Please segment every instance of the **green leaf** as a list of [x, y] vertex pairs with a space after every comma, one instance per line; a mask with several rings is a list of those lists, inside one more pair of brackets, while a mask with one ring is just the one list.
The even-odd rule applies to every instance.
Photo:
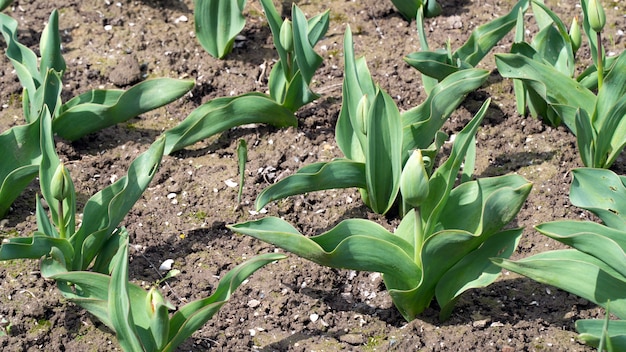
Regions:
[[[283, 21], [275, 7], [272, 0], [260, 0], [261, 4], [263, 8], [272, 33], [273, 41], [275, 47], [279, 55], [281, 66], [283, 70], [283, 77], [286, 79], [291, 77], [289, 71], [289, 56], [286, 50], [280, 42], [280, 31]], [[272, 98], [278, 98], [272, 94]], [[272, 72], [277, 69], [276, 68], [272, 69]], [[272, 79], [270, 79], [270, 87], [271, 85]]]
[[255, 204], [257, 211], [264, 207], [267, 204], [273, 201], [285, 198], [289, 196], [328, 189], [350, 188], [355, 187], [363, 189], [367, 187], [365, 179], [365, 164], [344, 159], [337, 159], [330, 162], [323, 162], [306, 165], [294, 174], [289, 176], [266, 188], [258, 195]]
[[603, 225], [591, 222], [561, 221], [542, 223], [536, 227], [538, 231], [545, 235], [579, 250], [601, 260], [621, 274], [622, 276], [626, 277], [626, 233], [620, 229], [612, 229]]
[[131, 306], [140, 302], [132, 302], [129, 295], [128, 278], [128, 238], [126, 233], [126, 241], [120, 248], [120, 250], [114, 259], [115, 263], [111, 276], [111, 282], [108, 288], [108, 307], [111, 323], [116, 333], [117, 339], [123, 349], [127, 351], [141, 351], [146, 350], [142, 344], [137, 334], [133, 317], [131, 310]]
[[626, 286], [626, 279], [603, 262], [589, 255], [576, 250], [560, 250], [544, 252], [515, 262], [497, 258], [493, 260], [497, 265], [528, 277], [538, 282], [554, 286], [603, 306], [610, 300], [611, 312], [622, 319], [626, 318], [626, 299], [623, 293]]
[[12, 4], [13, 0], [0, 0], [0, 11], [4, 10], [5, 9]]
[[532, 184], [519, 175], [507, 175], [498, 177], [483, 178], [461, 184], [450, 192], [447, 202], [440, 215], [440, 223], [436, 226], [445, 229], [457, 229], [479, 234], [491, 234], [498, 231], [515, 218], [521, 207], [531, 191]]
[[23, 259], [39, 259], [49, 254], [52, 250], [52, 248], [59, 248], [66, 258], [72, 258], [74, 252], [72, 247], [68, 241], [64, 239], [50, 237], [46, 234], [39, 232], [35, 232], [32, 237], [18, 237], [9, 239], [0, 246], [0, 260]]
[[237, 198], [237, 202], [241, 204], [242, 195], [245, 179], [245, 168], [247, 161], [247, 143], [245, 139], [240, 139], [238, 145], [237, 150], [238, 164], [239, 176], [240, 174], [239, 183], [238, 194]]
[[590, 211], [602, 219], [605, 224], [611, 228], [623, 230], [626, 226], [626, 188], [622, 182], [621, 178], [613, 172], [609, 170], [589, 168], [580, 168], [572, 170], [573, 178], [572, 185], [570, 191], [570, 199], [573, 205]]
[[398, 236], [392, 234], [381, 226], [371, 221], [360, 219], [352, 219], [344, 220], [332, 229], [318, 236], [307, 237], [298, 232], [295, 228], [283, 220], [275, 217], [267, 217], [262, 219], [228, 226], [233, 231], [247, 235], [275, 245], [299, 256], [325, 266], [375, 272], [380, 272], [393, 279], [399, 289], [407, 289], [416, 285], [420, 278], [420, 268], [412, 261], [410, 252], [411, 248], [410, 244]]
[[78, 252], [73, 265], [74, 270], [83, 270], [87, 268], [95, 257], [99, 254], [108, 239], [121, 221], [143, 193], [154, 176], [162, 158], [165, 142], [165, 138], [160, 138], [152, 144], [148, 150], [139, 156], [132, 162], [126, 175], [111, 185], [92, 196], [87, 202], [83, 210], [83, 221], [80, 228], [71, 239], [72, 245]]
[[461, 294], [469, 289], [485, 287], [491, 284], [500, 276], [501, 268], [492, 263], [489, 259], [494, 257], [509, 258], [516, 249], [522, 234], [522, 229], [513, 229], [498, 233], [489, 238], [477, 249], [465, 256], [443, 275], [436, 287], [435, 291], [438, 304], [441, 308], [440, 315], [440, 320], [446, 320], [450, 315], [456, 301]]
[[[6, 55], [9, 59], [14, 67], [21, 84], [28, 93], [33, 95], [42, 82], [42, 78], [38, 68], [38, 59], [34, 52], [17, 41], [17, 21], [6, 14], [0, 13], [0, 30], [7, 44]], [[31, 101], [33, 100], [31, 95]]]
[[53, 128], [56, 133], [65, 139], [73, 141], [88, 134], [130, 119], [144, 113], [165, 105], [181, 97], [193, 87], [194, 83], [190, 80], [181, 80], [166, 78], [158, 78], [141, 82], [124, 92], [114, 92], [91, 91], [74, 98], [65, 104], [53, 122]]
[[13, 127], [0, 135], [0, 150], [6, 151], [0, 161], [0, 217], [3, 217], [7, 212], [12, 204], [27, 186], [37, 175], [41, 158], [41, 154], [39, 142], [40, 126], [39, 119], [26, 125], [17, 126]]
[[476, 66], [493, 47], [506, 35], [515, 27], [517, 20], [518, 13], [521, 9], [524, 13], [528, 7], [529, 0], [519, 0], [507, 15], [499, 17], [485, 24], [478, 26], [472, 33], [464, 45], [455, 51], [454, 57], [458, 58], [472, 66]]
[[256, 256], [237, 266], [230, 271], [221, 279], [215, 292], [209, 297], [189, 303], [179, 309], [172, 317], [170, 321], [169, 335], [168, 339], [169, 343], [163, 348], [163, 351], [172, 351], [185, 340], [209, 320], [230, 298], [232, 294], [241, 284], [245, 280], [257, 270], [266, 265], [274, 261], [286, 258], [283, 254], [268, 253]]
[[[598, 319], [580, 319], [575, 322], [576, 330], [581, 334], [577, 337], [587, 344], [596, 348], [599, 346], [601, 337], [604, 332], [605, 321]], [[609, 338], [614, 351], [622, 351], [626, 350], [626, 321], [622, 320], [609, 320], [608, 333]]]
[[369, 100], [374, 98], [376, 94], [376, 87], [367, 66], [364, 58], [355, 59], [353, 39], [349, 25], [344, 36], [344, 62], [345, 68], [342, 97], [342, 104], [336, 127], [335, 134], [337, 143], [340, 149], [347, 158], [359, 162], [365, 162], [364, 149], [365, 138], [362, 132], [362, 127], [357, 115], [357, 108], [362, 97], [367, 96]]
[[40, 43], [41, 58], [40, 65], [40, 71], [42, 74], [50, 70], [53, 70], [57, 72], [62, 76], [66, 68], [66, 65], [63, 57], [61, 53], [61, 48], [62, 44], [58, 27], [58, 12], [55, 8], [49, 17], [48, 23], [42, 33]]
[[440, 215], [445, 205], [449, 195], [454, 185], [456, 177], [464, 159], [470, 143], [474, 141], [474, 137], [491, 101], [487, 100], [473, 118], [456, 137], [449, 157], [431, 176], [429, 183], [430, 194], [427, 200], [422, 204], [421, 209], [422, 214], [427, 217], [425, 224], [425, 233], [430, 234], [439, 221]]
[[[55, 143], [52, 131], [51, 122], [51, 117], [46, 105], [43, 105], [43, 113], [40, 118], [41, 128], [40, 145], [42, 156], [39, 175], [41, 192], [48, 204], [50, 210], [52, 221], [56, 226], [62, 239], [70, 236], [74, 233], [75, 229], [76, 199], [73, 183], [68, 177], [69, 196], [62, 201], [56, 200], [52, 190], [53, 177], [60, 163], [55, 147]], [[54, 74], [46, 76], [49, 77], [53, 76], [59, 78]]]
[[536, 91], [548, 104], [552, 105], [556, 108], [560, 108], [559, 112], [563, 121], [572, 132], [576, 135], [575, 117], [576, 109], [581, 108], [591, 115], [592, 111], [590, 111], [595, 105], [596, 98], [594, 94], [575, 80], [548, 65], [536, 61], [518, 54], [496, 54], [496, 65], [501, 75], [506, 78], [522, 79], [527, 85]]
[[[392, 2], [398, 11], [406, 20], [411, 21], [416, 18], [418, 8], [422, 7], [426, 3], [419, 0], [392, 0]], [[428, 0], [431, 1], [436, 1], [434, 0]]]
[[[303, 12], [293, 3], [292, 7], [293, 27], [294, 46], [295, 60], [305, 82], [310, 83], [316, 70], [321, 64], [323, 60], [313, 49], [312, 43], [309, 42], [308, 29], [308, 23]], [[321, 22], [328, 22], [328, 11], [326, 11], [325, 16], [326, 20]]]
[[242, 13], [246, 2], [245, 0], [194, 0], [194, 12], [195, 32], [198, 39], [203, 48], [213, 56], [222, 59], [232, 50], [234, 39], [243, 29], [245, 25], [245, 18]]
[[235, 97], [218, 98], [207, 102], [193, 111], [177, 126], [164, 132], [166, 139], [165, 154], [169, 154], [204, 139], [234, 127], [252, 123], [266, 123], [278, 127], [297, 126], [297, 120], [291, 111], [279, 105], [266, 95], [259, 93], [249, 93]]
[[400, 177], [402, 170], [402, 157], [401, 153], [402, 143], [402, 128], [400, 114], [397, 107], [390, 96], [382, 91], [378, 92], [369, 111], [366, 124], [367, 140], [365, 151], [365, 172], [369, 205], [375, 213], [385, 214], [392, 206], [399, 192]]
[[439, 83], [433, 88], [425, 101], [418, 106], [402, 113], [403, 137], [403, 160], [407, 159], [411, 150], [416, 149], [425, 149], [432, 143], [436, 134], [442, 127], [449, 117], [463, 101], [469, 92], [475, 91], [478, 88], [487, 80], [489, 72], [481, 69], [468, 69], [451, 75]]

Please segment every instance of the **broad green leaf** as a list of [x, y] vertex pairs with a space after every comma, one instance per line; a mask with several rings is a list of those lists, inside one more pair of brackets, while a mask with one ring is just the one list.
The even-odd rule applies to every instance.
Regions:
[[336, 127], [335, 136], [338, 146], [347, 158], [356, 161], [361, 162], [365, 162], [364, 151], [364, 143], [365, 139], [362, 132], [361, 122], [356, 115], [357, 107], [362, 97], [367, 96], [369, 100], [374, 98], [376, 94], [376, 87], [367, 66], [364, 58], [355, 59], [353, 39], [350, 27], [347, 27], [344, 37], [344, 62], [345, 68], [342, 97], [342, 105]]
[[522, 234], [522, 229], [513, 229], [498, 233], [487, 240], [477, 249], [465, 256], [443, 275], [436, 287], [435, 291], [438, 304], [441, 308], [440, 315], [440, 320], [446, 320], [450, 315], [456, 301], [461, 294], [469, 289], [476, 288], [485, 287], [491, 284], [500, 276], [501, 268], [492, 263], [489, 259], [494, 257], [509, 258], [516, 249]]
[[242, 13], [246, 2], [245, 0], [194, 0], [194, 10], [195, 32], [198, 40], [205, 50], [215, 57], [220, 59], [225, 57], [232, 50], [234, 39], [243, 29], [245, 25], [245, 18]]
[[53, 248], [59, 248], [66, 257], [67, 258], [72, 258], [74, 251], [69, 242], [65, 239], [56, 238], [50, 237], [46, 234], [39, 232], [35, 232], [32, 237], [17, 237], [8, 239], [8, 242], [4, 242], [0, 247], [0, 260], [23, 259], [39, 259], [49, 254]]
[[[99, 273], [83, 271], [49, 272], [42, 267], [42, 275], [47, 278], [53, 279], [57, 281], [58, 287], [64, 297], [87, 310], [99, 319], [103, 323], [112, 330], [115, 331], [109, 313], [108, 305], [109, 297], [109, 289], [111, 282], [111, 276]], [[145, 304], [147, 293], [144, 289], [132, 283], [128, 283], [128, 294], [131, 302], [141, 302], [130, 306], [138, 330], [147, 330], [149, 327], [145, 310]]]
[[519, 175], [507, 175], [498, 177], [483, 178], [463, 183], [451, 191], [447, 202], [441, 213], [439, 226], [444, 229], [456, 229], [478, 234], [491, 233], [498, 231], [515, 217], [529, 194], [532, 186], [529, 182]]
[[13, 3], [13, 0], [0, 0], [0, 11], [4, 10], [5, 9]]
[[0, 135], [0, 150], [6, 151], [0, 161], [0, 217], [4, 217], [11, 205], [29, 183], [34, 179], [38, 172], [41, 155], [39, 140], [40, 140], [40, 122], [37, 120], [27, 124], [13, 127]]
[[402, 143], [402, 124], [400, 114], [397, 107], [390, 96], [381, 90], [376, 96], [369, 110], [366, 125], [367, 142], [365, 152], [365, 172], [369, 205], [375, 213], [385, 214], [392, 206], [398, 194], [400, 177], [402, 170], [402, 157], [401, 153]]
[[62, 137], [72, 141], [80, 138], [88, 134], [130, 119], [144, 113], [165, 105], [181, 97], [193, 87], [194, 83], [190, 80], [181, 80], [166, 78], [158, 78], [141, 82], [122, 93], [106, 92], [88, 92], [69, 101], [61, 110], [59, 114], [53, 121], [53, 130]]
[[[398, 11], [406, 20], [411, 21], [416, 18], [418, 8], [422, 8], [425, 2], [421, 0], [392, 0], [392, 2]], [[434, 0], [428, 0], [431, 1], [436, 1]]]
[[232, 294], [241, 284], [245, 280], [257, 270], [266, 265], [274, 261], [286, 258], [283, 254], [268, 253], [256, 256], [230, 270], [220, 281], [216, 290], [210, 297], [189, 303], [179, 309], [172, 317], [170, 321], [170, 334], [168, 338], [169, 343], [163, 348], [163, 351], [172, 351], [185, 340], [209, 320], [230, 298]]
[[[313, 43], [309, 43], [308, 28], [308, 23], [303, 12], [293, 3], [292, 7], [294, 47], [295, 59], [304, 81], [308, 83], [311, 82], [313, 76], [323, 60], [313, 49]], [[324, 14], [328, 17], [328, 11]], [[328, 23], [328, 18], [326, 18], [326, 23]]]
[[[423, 7], [419, 7], [417, 13], [416, 20], [416, 24], [420, 46], [422, 52], [429, 50], [429, 47], [425, 31], [424, 20], [424, 11]], [[437, 84], [438, 80], [425, 74], [421, 74], [422, 80], [426, 94], [429, 95], [433, 87]]]
[[297, 120], [291, 111], [279, 105], [266, 95], [259, 93], [249, 93], [235, 97], [218, 98], [207, 102], [193, 111], [177, 126], [164, 132], [166, 137], [165, 154], [169, 155], [173, 152], [216, 134], [237, 126], [253, 123], [266, 123], [278, 127], [297, 126]]
[[447, 52], [442, 50], [438, 51], [420, 51], [411, 53], [403, 59], [411, 66], [428, 77], [430, 77], [440, 81], [452, 74], [473, 67], [467, 63], [459, 60], [451, 60]]
[[594, 128], [586, 111], [582, 109], [577, 109], [575, 117], [575, 124], [577, 133], [576, 135], [577, 145], [581, 159], [584, 165], [593, 166], [597, 166], [595, 162], [596, 149], [597, 133]]
[[424, 74], [434, 78], [440, 80], [455, 72], [476, 66], [495, 45], [516, 26], [519, 11], [525, 12], [528, 7], [528, 0], [519, 0], [507, 15], [499, 17], [494, 20], [479, 26], [473, 30], [467, 41], [450, 56], [444, 52], [438, 51], [429, 51], [423, 50], [419, 52], [409, 54], [405, 59], [409, 64], [417, 69]]
[[[604, 320], [596, 319], [580, 319], [575, 322], [576, 329], [580, 334], [577, 338], [589, 345], [597, 348], [600, 343], [600, 339], [603, 333], [605, 322]], [[626, 350], [626, 320], [609, 320], [608, 329], [608, 336], [614, 351], [622, 351]]]
[[[281, 76], [287, 78], [291, 76], [288, 70], [289, 68], [289, 56], [286, 50], [282, 45], [280, 41], [280, 30], [282, 26], [283, 21], [280, 15], [277, 11], [274, 5], [272, 0], [260, 0], [261, 4], [263, 8], [269, 25], [272, 33], [273, 41], [275, 47], [278, 53], [280, 59], [279, 62], [282, 62], [283, 75]], [[275, 68], [271, 71], [273, 72]], [[277, 97], [273, 96], [275, 98]]]
[[446, 203], [449, 195], [454, 185], [456, 177], [461, 166], [470, 143], [474, 141], [474, 137], [491, 101], [487, 100], [473, 118], [456, 137], [449, 157], [432, 175], [429, 181], [430, 194], [427, 200], [422, 204], [421, 209], [425, 222], [425, 233], [432, 233], [432, 231], [439, 220], [440, 214]]
[[256, 210], [259, 210], [269, 203], [273, 201], [285, 198], [289, 196], [310, 192], [331, 189], [350, 188], [354, 187], [364, 189], [366, 188], [365, 164], [344, 159], [337, 159], [330, 162], [323, 162], [306, 165], [295, 173], [264, 189], [258, 196], [255, 203]]
[[574, 54], [570, 37], [567, 28], [558, 16], [540, 1], [531, 1], [533, 7], [533, 11], [536, 19], [542, 29], [533, 39], [533, 47], [537, 48], [545, 60], [546, 60], [561, 72], [571, 77], [574, 75], [575, 65]]
[[613, 172], [609, 170], [589, 168], [580, 168], [572, 170], [573, 178], [572, 185], [570, 191], [570, 199], [573, 205], [589, 210], [601, 218], [606, 225], [613, 228], [622, 230], [626, 228], [626, 188], [622, 182], [621, 178]]
[[597, 121], [599, 131], [596, 140], [596, 150], [595, 157], [598, 163], [597, 167], [610, 168], [622, 152], [626, 144], [626, 124], [623, 117], [626, 116], [626, 95], [622, 95], [604, 119], [602, 125]]
[[496, 264], [504, 268], [521, 274], [541, 283], [552, 285], [600, 305], [604, 306], [610, 300], [611, 312], [622, 319], [626, 318], [626, 297], [623, 292], [626, 285], [626, 279], [603, 262], [591, 256], [576, 250], [560, 250], [544, 252], [515, 262], [498, 258], [493, 259]]
[[61, 77], [66, 69], [66, 65], [63, 57], [61, 53], [61, 40], [58, 25], [58, 12], [55, 8], [49, 17], [48, 23], [42, 33], [40, 43], [41, 58], [40, 65], [40, 72], [43, 74], [49, 70], [53, 70], [60, 73]]
[[575, 112], [577, 108], [585, 109], [589, 115], [593, 112], [588, 109], [594, 109], [596, 97], [592, 92], [573, 79], [563, 74], [554, 68], [546, 64], [541, 63], [518, 54], [496, 54], [496, 65], [501, 75], [506, 78], [522, 79], [528, 87], [534, 89], [547, 103], [556, 106], [564, 106], [568, 108], [560, 110], [561, 116], [563, 121], [572, 132], [576, 135], [575, 118]]
[[87, 202], [83, 210], [83, 221], [80, 228], [71, 239], [72, 244], [80, 254], [74, 261], [74, 270], [83, 270], [87, 268], [95, 257], [99, 254], [106, 242], [118, 225], [142, 194], [154, 176], [162, 158], [165, 142], [165, 138], [160, 138], [152, 144], [150, 148], [134, 160], [129, 167], [128, 173], [113, 184], [92, 196]]
[[612, 229], [603, 225], [591, 222], [563, 221], [558, 221], [540, 224], [535, 228], [543, 234], [578, 250], [601, 260], [618, 272], [626, 278], [626, 232], [616, 229]]
[[[111, 282], [108, 287], [108, 308], [111, 321], [118, 341], [123, 349], [127, 351], [134, 351], [153, 350], [153, 348], [145, 349], [140, 340], [137, 334], [131, 309], [131, 305], [139, 304], [139, 302], [133, 302], [130, 300], [128, 283], [128, 240], [120, 247], [120, 250], [114, 259], [115, 263], [111, 276]], [[126, 239], [128, 238], [126, 233]]]
[[268, 243], [273, 244], [299, 256], [324, 266], [374, 272], [380, 272], [392, 278], [394, 282], [398, 284], [400, 289], [407, 289], [417, 284], [420, 270], [411, 259], [412, 255], [407, 253], [410, 247], [408, 243], [398, 236], [393, 235], [381, 226], [371, 221], [360, 219], [351, 219], [343, 221], [332, 229], [318, 236], [306, 237], [285, 221], [275, 217], [267, 217], [262, 219], [228, 226], [233, 231], [254, 237]]
[[[43, 113], [40, 118], [41, 128], [40, 145], [42, 156], [39, 174], [41, 192], [48, 204], [52, 220], [58, 230], [61, 238], [68, 238], [74, 233], [75, 229], [76, 200], [74, 187], [70, 178], [69, 181], [69, 196], [61, 202], [54, 197], [51, 189], [53, 180], [53, 176], [60, 164], [59, 158], [56, 152], [55, 144], [51, 124], [51, 117], [46, 105], [43, 108]], [[58, 75], [47, 75], [47, 77], [53, 76], [58, 78]]]
[[472, 66], [476, 66], [493, 47], [506, 35], [515, 27], [517, 20], [518, 13], [521, 9], [524, 13], [528, 7], [529, 0], [519, 0], [507, 15], [499, 17], [485, 24], [479, 26], [473, 30], [470, 36], [464, 45], [455, 51], [454, 57], [458, 58]]
[[481, 69], [468, 69], [451, 75], [439, 83], [433, 88], [425, 101], [418, 106], [402, 113], [403, 137], [403, 162], [407, 159], [411, 150], [416, 149], [425, 149], [432, 143], [436, 134], [451, 115], [462, 102], [468, 93], [474, 91], [478, 88], [487, 80], [489, 72]]
[[287, 84], [287, 88], [282, 103], [283, 106], [292, 112], [296, 112], [301, 107], [319, 98], [319, 95], [311, 91], [309, 84], [302, 75], [302, 71], [298, 71], [293, 77], [291, 81]]
[[38, 65], [38, 59], [34, 52], [17, 41], [17, 21], [6, 14], [0, 13], [0, 29], [7, 45], [6, 54], [15, 69], [21, 84], [28, 93], [32, 95], [42, 82], [42, 78], [39, 72]]

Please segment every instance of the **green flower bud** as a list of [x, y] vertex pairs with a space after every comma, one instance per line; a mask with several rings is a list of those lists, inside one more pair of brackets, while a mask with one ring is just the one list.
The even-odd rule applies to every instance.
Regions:
[[71, 188], [71, 180], [69, 174], [67, 170], [61, 162], [57, 168], [52, 178], [50, 187], [52, 196], [57, 200], [62, 201], [70, 196]]
[[427, 0], [425, 6], [424, 12], [424, 16], [427, 18], [432, 18], [437, 16], [441, 14], [442, 12], [442, 8], [440, 4], [435, 0]]
[[400, 190], [405, 202], [413, 207], [419, 207], [428, 196], [429, 192], [429, 181], [421, 151], [419, 149], [414, 151], [406, 163], [402, 172], [400, 182]]
[[369, 103], [367, 97], [367, 95], [363, 95], [358, 104], [356, 113], [358, 124], [359, 122], [360, 131], [365, 135], [367, 135], [367, 116], [369, 112]]
[[286, 51], [291, 52], [293, 51], [293, 32], [291, 20], [285, 19], [281, 27], [280, 32], [279, 40], [281, 45]]
[[169, 326], [168, 305], [164, 298], [158, 289], [153, 286], [149, 291], [146, 297], [147, 311], [148, 318], [150, 319], [150, 327], [157, 346], [159, 350], [166, 344], [169, 333]]
[[580, 28], [577, 17], [574, 17], [571, 24], [569, 32], [570, 40], [571, 38], [572, 48], [573, 52], [576, 53], [580, 47], [582, 42], [582, 37], [581, 35]]
[[606, 23], [606, 19], [604, 10], [602, 6], [598, 0], [589, 0], [587, 4], [587, 16], [588, 16], [587, 20], [591, 28], [597, 33], [601, 32]]

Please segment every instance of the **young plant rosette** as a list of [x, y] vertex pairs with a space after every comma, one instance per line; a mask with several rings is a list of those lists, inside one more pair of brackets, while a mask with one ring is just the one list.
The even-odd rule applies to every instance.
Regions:
[[[453, 189], [459, 171], [469, 146], [474, 143], [473, 138], [486, 109], [484, 104], [482, 111], [457, 135], [450, 157], [432, 174], [427, 183], [428, 190], [426, 198], [418, 197], [422, 203], [407, 212], [397, 229], [393, 233], [376, 223], [362, 219], [346, 219], [332, 229], [318, 236], [306, 237], [288, 223], [276, 217], [270, 217], [229, 226], [233, 231], [251, 236], [282, 248], [299, 256], [324, 266], [382, 273], [385, 285], [395, 305], [406, 320], [410, 321], [427, 308], [435, 296], [441, 309], [440, 320], [448, 318], [457, 299], [463, 292], [471, 288], [486, 286], [496, 280], [501, 270], [491, 262], [490, 258], [508, 258], [516, 248], [523, 229], [503, 229], [516, 215], [530, 192], [531, 184], [519, 175], [508, 175], [465, 182]], [[411, 161], [404, 170], [414, 169]]]

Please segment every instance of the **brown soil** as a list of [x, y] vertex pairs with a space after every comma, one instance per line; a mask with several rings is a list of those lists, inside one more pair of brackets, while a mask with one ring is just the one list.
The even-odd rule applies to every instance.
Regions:
[[[414, 106], [424, 99], [420, 76], [401, 59], [419, 48], [415, 26], [406, 22], [395, 12], [389, 0], [325, 1], [297, 1], [309, 16], [331, 8], [331, 24], [327, 35], [317, 47], [325, 60], [312, 86], [322, 97], [298, 111], [299, 127], [280, 130], [265, 126], [239, 127], [165, 158], [151, 186], [123, 222], [131, 234], [131, 278], [148, 285], [161, 277], [155, 267], [168, 258], [183, 273], [162, 289], [175, 305], [209, 295], [224, 272], [255, 254], [276, 251], [272, 246], [230, 232], [225, 225], [264, 216], [252, 213], [254, 198], [264, 187], [309, 163], [341, 156], [334, 140], [334, 128], [341, 101], [343, 34], [348, 23], [355, 34], [355, 52], [366, 57], [375, 80], [392, 96], [403, 110]], [[398, 350], [451, 351], [592, 351], [576, 340], [575, 319], [604, 316], [602, 311], [585, 300], [508, 272], [492, 286], [469, 291], [461, 297], [450, 320], [440, 323], [436, 303], [418, 319], [407, 324], [393, 306], [379, 274], [329, 269], [292, 256], [256, 272], [219, 314], [187, 341], [179, 350], [272, 351]], [[193, 36], [193, 5], [191, 0], [45, 1], [18, 1], [6, 12], [19, 21], [19, 41], [37, 51], [40, 34], [52, 8], [59, 8], [64, 55], [68, 65], [63, 100], [93, 88], [123, 86], [148, 77], [194, 78], [197, 84], [190, 94], [166, 107], [70, 143], [58, 139], [57, 146], [61, 157], [69, 166], [82, 202], [125, 172], [130, 162], [164, 130], [175, 125], [201, 103], [217, 97], [267, 90], [267, 76], [261, 68], [277, 58], [259, 2], [249, 1], [246, 8], [248, 22], [242, 34], [247, 38], [222, 62], [207, 55]], [[488, 96], [494, 100], [478, 135], [477, 177], [517, 173], [534, 182], [534, 189], [513, 225], [526, 227], [515, 259], [562, 246], [534, 232], [533, 225], [562, 218], [580, 219], [590, 216], [568, 203], [569, 170], [581, 166], [573, 135], [563, 128], [550, 128], [536, 120], [516, 114], [511, 84], [494, 72], [485, 86], [470, 95], [444, 128], [449, 134], [459, 131]], [[93, 317], [62, 298], [53, 284], [40, 278], [37, 262], [16, 260], [0, 264], [0, 317], [11, 323], [10, 334], [0, 338], [0, 348], [5, 351], [97, 351], [120, 350], [111, 332]], [[395, 220], [373, 215], [362, 203], [356, 190], [333, 190], [294, 197], [266, 206], [267, 214], [281, 216], [307, 234], [318, 234], [345, 218], [362, 217], [389, 224]], [[459, 46], [474, 27], [506, 13], [514, 2], [490, 0], [443, 0], [443, 16], [428, 20], [430, 47], [439, 48], [450, 38], [453, 49]], [[0, 57], [1, 112], [0, 131], [21, 123], [21, 87], [7, 58]], [[27, 236], [35, 229], [34, 201], [38, 186], [35, 182], [21, 196], [0, 226], [1, 236]], [[237, 188], [227, 187], [226, 179], [238, 180], [236, 150], [238, 139], [245, 139], [249, 147], [243, 206], [236, 208]], [[608, 12], [614, 51], [623, 51], [624, 39], [616, 30], [626, 26], [623, 7]], [[580, 10], [572, 5], [546, 1], [568, 23]], [[510, 36], [495, 50], [507, 51], [511, 43]], [[620, 158], [613, 169], [623, 174], [626, 166]], [[494, 70], [491, 56], [481, 66]]]

